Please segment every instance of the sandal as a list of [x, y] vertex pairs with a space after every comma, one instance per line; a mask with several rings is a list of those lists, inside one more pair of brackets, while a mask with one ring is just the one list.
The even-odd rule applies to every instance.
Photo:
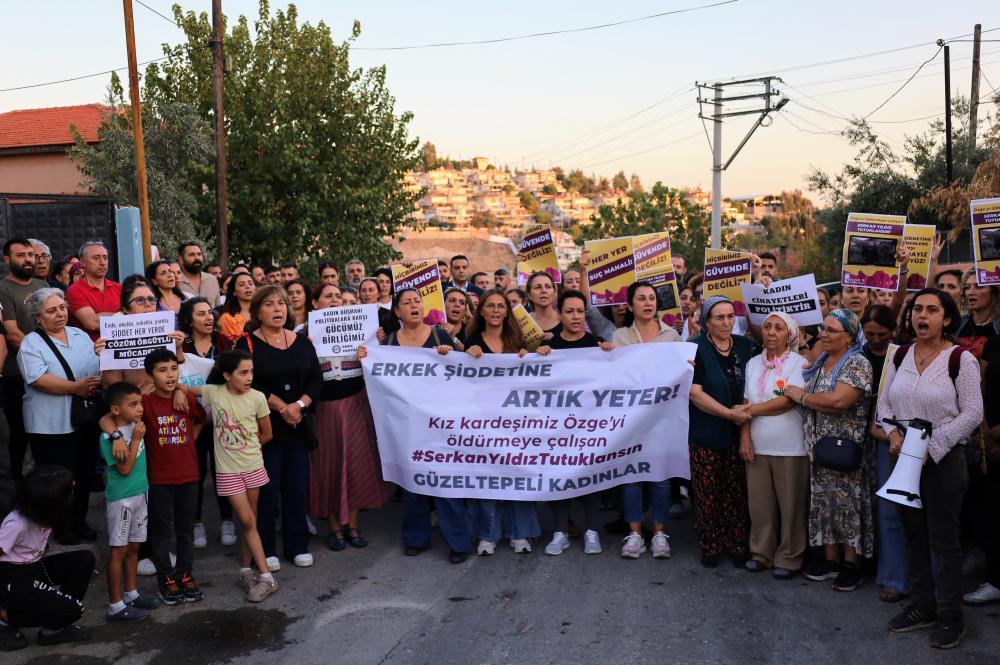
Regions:
[[354, 548], [362, 548], [367, 547], [368, 541], [362, 537], [359, 529], [355, 528], [349, 528], [347, 531], [347, 540]]
[[346, 547], [346, 542], [344, 538], [344, 529], [331, 530], [331, 531], [328, 537], [327, 544], [328, 548], [333, 551], [343, 551]]

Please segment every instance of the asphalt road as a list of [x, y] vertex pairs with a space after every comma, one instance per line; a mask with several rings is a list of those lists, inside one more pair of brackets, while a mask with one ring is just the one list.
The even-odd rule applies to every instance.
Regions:
[[[725, 559], [715, 571], [700, 567], [691, 516], [670, 524], [674, 554], [671, 560], [622, 560], [618, 555], [618, 536], [603, 535], [604, 554], [585, 557], [580, 539], [561, 557], [544, 557], [540, 541], [531, 555], [515, 555], [504, 543], [493, 558], [471, 558], [460, 566], [447, 563], [447, 550], [436, 532], [432, 549], [414, 558], [404, 557], [398, 534], [401, 505], [392, 502], [383, 510], [364, 513], [362, 527], [372, 543], [367, 549], [332, 552], [325, 547], [325, 525], [314, 540], [315, 566], [303, 570], [286, 563], [277, 575], [280, 591], [259, 605], [246, 604], [236, 584], [236, 548], [221, 548], [210, 524], [210, 548], [197, 552], [197, 577], [206, 594], [203, 602], [157, 609], [149, 622], [133, 625], [106, 625], [102, 617], [106, 604], [105, 576], [97, 575], [88, 594], [84, 623], [95, 628], [93, 642], [49, 648], [35, 646], [0, 656], [2, 664], [76, 664], [281, 663], [285, 665], [327, 664], [674, 663], [803, 663], [807, 664], [860, 663], [953, 664], [1000, 663], [1000, 606], [970, 609], [965, 614], [970, 633], [960, 648], [945, 653], [928, 648], [928, 630], [900, 636], [889, 634], [884, 625], [900, 606], [880, 603], [874, 582], [869, 579], [854, 593], [836, 593], [828, 585], [799, 578], [785, 582], [735, 569]], [[153, 578], [140, 578], [140, 588], [153, 592]], [[543, 529], [548, 526], [549, 512], [542, 508]], [[95, 497], [93, 515], [104, 514]], [[34, 643], [34, 629], [25, 631]]]

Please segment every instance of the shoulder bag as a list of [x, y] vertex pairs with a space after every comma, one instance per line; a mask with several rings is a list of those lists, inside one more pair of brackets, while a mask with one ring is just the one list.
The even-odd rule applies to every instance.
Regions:
[[[860, 468], [864, 451], [864, 447], [862, 443], [853, 440], [830, 436], [824, 436], [818, 440], [815, 446], [813, 456], [815, 464], [834, 471], [848, 473], [856, 471]], [[812, 414], [815, 430], [816, 412], [812, 410]], [[816, 374], [816, 384], [818, 382], [821, 371]]]
[[[71, 395], [70, 421], [75, 431], [95, 424], [108, 411], [102, 392], [99, 391], [90, 397], [81, 397], [75, 394]], [[67, 361], [47, 334], [39, 327], [35, 331], [47, 344], [61, 365], [69, 381], [76, 381], [75, 376]]]

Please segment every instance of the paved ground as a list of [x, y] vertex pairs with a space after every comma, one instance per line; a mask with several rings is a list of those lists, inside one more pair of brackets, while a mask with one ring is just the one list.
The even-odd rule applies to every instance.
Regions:
[[[671, 525], [674, 559], [626, 561], [617, 556], [617, 537], [604, 536], [605, 554], [585, 557], [579, 540], [560, 558], [539, 554], [545, 543], [536, 543], [535, 555], [515, 555], [504, 545], [494, 557], [451, 566], [437, 533], [434, 548], [414, 558], [404, 558], [398, 537], [400, 505], [393, 503], [382, 510], [362, 514], [370, 548], [332, 553], [325, 548], [325, 528], [314, 541], [315, 567], [299, 570], [288, 564], [277, 574], [281, 590], [259, 606], [248, 606], [235, 584], [235, 548], [222, 549], [215, 540], [198, 554], [198, 577], [207, 597], [203, 602], [156, 610], [151, 621], [131, 626], [108, 626], [102, 621], [106, 599], [104, 575], [94, 577], [84, 622], [95, 629], [91, 643], [49, 649], [36, 646], [0, 658], [4, 664], [73, 664], [282, 663], [392, 664], [607, 663], [908, 663], [963, 664], [1000, 662], [1000, 607], [968, 610], [969, 634], [961, 648], [946, 653], [929, 649], [926, 630], [905, 636], [890, 635], [883, 626], [897, 608], [880, 602], [872, 581], [853, 593], [834, 593], [827, 583], [774, 581], [768, 574], [751, 575], [724, 562], [716, 571], [699, 567], [691, 517]], [[152, 591], [152, 578], [141, 578], [141, 588]]]

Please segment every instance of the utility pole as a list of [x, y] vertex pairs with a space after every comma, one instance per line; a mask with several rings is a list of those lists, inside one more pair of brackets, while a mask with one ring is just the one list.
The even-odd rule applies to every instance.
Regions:
[[946, 140], [946, 186], [950, 186], [953, 178], [952, 123], [951, 97], [950, 86], [950, 47], [944, 40], [940, 39], [936, 43], [943, 48], [944, 54], [944, 69], [945, 101], [946, 109], [945, 118]]
[[972, 61], [972, 74], [970, 98], [969, 153], [970, 164], [973, 159], [976, 146], [977, 136], [978, 109], [980, 89], [980, 59], [981, 37], [981, 24], [976, 24], [974, 30], [974, 39]]
[[143, 240], [143, 258], [146, 265], [152, 262], [151, 245], [151, 234], [144, 149], [140, 96], [136, 56], [132, 0], [123, 0], [129, 79], [135, 159], [136, 163], [136, 182]]
[[226, 139], [224, 108], [224, 91], [223, 18], [221, 0], [212, 0], [213, 38], [210, 43], [213, 51], [213, 83], [216, 161], [215, 167], [216, 183], [216, 205], [218, 261], [223, 271], [228, 271], [229, 246], [228, 239], [228, 203], [227, 180]]
[[[697, 84], [700, 90], [711, 90], [715, 92], [712, 98], [699, 96], [699, 119], [713, 121], [713, 137], [712, 144], [713, 156], [712, 215], [711, 224], [712, 248], [721, 249], [722, 231], [721, 227], [722, 197], [722, 172], [728, 168], [756, 130], [764, 125], [770, 113], [780, 110], [790, 100], [780, 96], [780, 92], [772, 88], [773, 82], [782, 82], [780, 78], [775, 76], [712, 84]], [[724, 118], [755, 114], [760, 115], [726, 162], [722, 162], [722, 126]], [[724, 104], [728, 102], [763, 99], [763, 108], [743, 109], [728, 112], [724, 112]], [[763, 86], [763, 92], [723, 97], [723, 89], [728, 86], [747, 86], [745, 85]], [[703, 111], [702, 104], [709, 104], [713, 106], [712, 115], [706, 116]]]

